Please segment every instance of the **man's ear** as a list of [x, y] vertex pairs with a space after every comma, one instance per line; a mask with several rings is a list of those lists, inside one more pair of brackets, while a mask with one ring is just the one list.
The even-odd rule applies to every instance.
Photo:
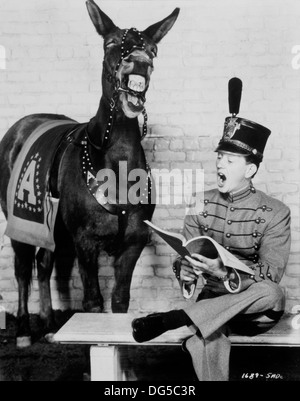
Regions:
[[247, 165], [247, 168], [245, 174], [245, 178], [250, 178], [256, 173], [258, 169], [256, 165], [257, 164], [251, 163]]

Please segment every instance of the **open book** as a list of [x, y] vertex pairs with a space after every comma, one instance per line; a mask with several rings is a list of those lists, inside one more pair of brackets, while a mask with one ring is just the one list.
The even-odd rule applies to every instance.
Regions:
[[[201, 236], [186, 240], [182, 234], [170, 232], [159, 228], [148, 220], [143, 220], [147, 224], [177, 252], [181, 257], [190, 256], [194, 253], [200, 254], [207, 258], [216, 259], [219, 255], [224, 265], [224, 266], [238, 270], [252, 275], [253, 273], [252, 269], [246, 265], [212, 238], [207, 236]], [[196, 284], [194, 281], [192, 288], [191, 284], [188, 288], [183, 289], [183, 294], [185, 298], [189, 298], [193, 295]], [[185, 289], [187, 293], [184, 292]]]

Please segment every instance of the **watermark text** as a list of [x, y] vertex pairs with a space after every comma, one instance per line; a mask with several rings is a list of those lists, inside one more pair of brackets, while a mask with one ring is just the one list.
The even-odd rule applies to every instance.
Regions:
[[152, 169], [151, 174], [143, 169], [128, 169], [126, 161], [119, 161], [118, 170], [108, 168], [99, 170], [95, 177], [88, 173], [87, 184], [89, 188], [96, 188], [93, 193], [94, 196], [100, 204], [120, 204], [124, 205], [129, 204], [135, 205], [140, 203], [143, 204], [170, 205], [190, 207], [196, 208], [198, 200], [203, 199], [202, 195], [204, 191], [204, 169]]

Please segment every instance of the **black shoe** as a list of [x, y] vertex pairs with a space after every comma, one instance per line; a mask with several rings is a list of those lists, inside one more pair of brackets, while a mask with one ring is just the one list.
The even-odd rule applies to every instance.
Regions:
[[166, 330], [164, 326], [163, 319], [163, 313], [155, 313], [141, 318], [137, 318], [132, 321], [132, 326], [133, 330], [132, 334], [135, 341], [139, 342], [143, 342], [148, 341], [163, 334]]

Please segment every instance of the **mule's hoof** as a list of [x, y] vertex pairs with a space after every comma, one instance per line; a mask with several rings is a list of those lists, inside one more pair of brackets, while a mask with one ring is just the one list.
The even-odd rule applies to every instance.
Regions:
[[19, 348], [24, 348], [28, 347], [32, 345], [31, 338], [30, 336], [24, 336], [20, 337], [17, 337], [16, 340], [16, 347]]
[[56, 333], [46, 333], [44, 337], [47, 342], [50, 343], [57, 343], [57, 342], [54, 338], [54, 334]]

